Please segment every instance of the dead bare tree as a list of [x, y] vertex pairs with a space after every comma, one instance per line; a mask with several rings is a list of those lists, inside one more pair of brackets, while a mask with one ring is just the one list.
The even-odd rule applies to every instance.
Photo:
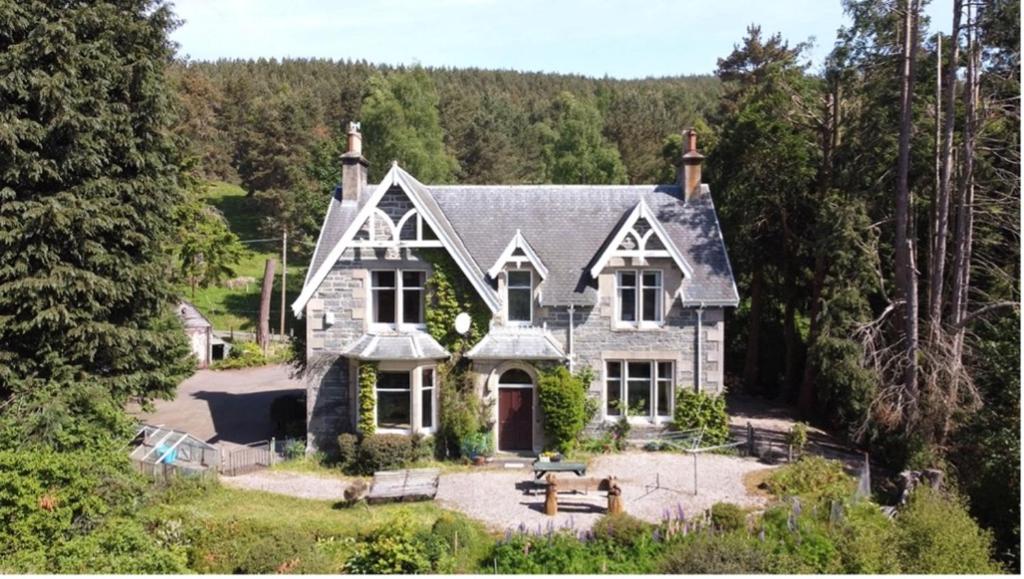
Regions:
[[265, 356], [268, 352], [270, 339], [270, 329], [269, 322], [271, 297], [276, 261], [273, 257], [266, 260], [264, 277], [262, 281], [259, 314], [259, 323], [257, 329], [257, 341]]
[[[935, 200], [932, 224], [929, 266], [930, 270], [928, 316], [930, 341], [938, 340], [942, 321], [942, 315], [948, 230], [949, 204], [951, 188], [953, 183], [953, 136], [954, 132], [957, 73], [959, 56], [959, 36], [962, 11], [962, 0], [954, 0], [950, 52], [944, 98], [946, 102], [944, 118], [941, 123], [942, 132], [938, 174], [939, 181]], [[941, 60], [937, 70], [941, 71]]]
[[895, 229], [895, 280], [897, 291], [897, 300], [902, 310], [899, 322], [903, 354], [902, 369], [902, 382], [912, 418], [916, 411], [918, 360], [918, 322], [917, 277], [914, 246], [911, 223], [913, 218], [913, 197], [909, 187], [910, 152], [912, 128], [912, 107], [914, 95], [914, 74], [918, 39], [917, 26], [920, 0], [906, 0], [904, 18], [901, 77], [900, 122], [898, 148]]

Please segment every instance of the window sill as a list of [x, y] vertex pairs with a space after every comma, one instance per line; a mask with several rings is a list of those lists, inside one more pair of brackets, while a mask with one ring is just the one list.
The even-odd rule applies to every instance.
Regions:
[[637, 332], [661, 331], [666, 329], [666, 324], [663, 322], [651, 322], [639, 323], [613, 322], [612, 329], [614, 331], [628, 332], [626, 331]]
[[[642, 417], [630, 417], [627, 419], [630, 425], [651, 426], [658, 426], [670, 424], [672, 421], [672, 416], [660, 416], [656, 417], [644, 416]], [[618, 422], [621, 417], [606, 415], [603, 420], [607, 424]]]

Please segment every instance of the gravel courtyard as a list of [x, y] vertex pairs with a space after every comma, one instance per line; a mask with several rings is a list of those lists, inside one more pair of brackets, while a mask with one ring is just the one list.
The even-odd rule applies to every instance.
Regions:
[[[591, 462], [586, 476], [598, 478], [616, 476], [622, 489], [625, 512], [652, 522], [659, 522], [667, 509], [674, 511], [680, 506], [688, 516], [695, 515], [717, 502], [724, 501], [747, 507], [764, 506], [765, 498], [748, 494], [743, 484], [743, 476], [750, 472], [769, 468], [753, 459], [707, 454], [698, 457], [698, 495], [693, 494], [693, 460], [691, 456], [669, 453], [630, 452], [598, 457]], [[605, 511], [606, 499], [595, 494], [588, 496], [559, 495], [559, 516], [549, 517], [543, 513], [544, 494], [528, 495], [521, 484], [532, 479], [532, 469], [522, 468], [445, 474], [440, 479], [437, 501], [442, 506], [456, 510], [485, 523], [496, 530], [515, 528], [522, 524], [534, 528], [552, 523], [557, 527], [570, 525], [577, 529], [588, 529]]]

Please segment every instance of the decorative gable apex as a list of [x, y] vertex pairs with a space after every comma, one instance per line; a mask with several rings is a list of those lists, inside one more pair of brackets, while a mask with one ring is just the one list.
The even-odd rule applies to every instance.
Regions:
[[494, 264], [487, 273], [490, 278], [495, 279], [505, 265], [510, 262], [514, 263], [519, 267], [524, 262], [529, 262], [539, 274], [542, 280], [548, 276], [548, 270], [540, 258], [526, 240], [518, 228], [515, 234]]
[[[300, 295], [292, 305], [293, 314], [300, 318], [304, 307], [346, 249], [353, 247], [441, 247], [446, 249], [493, 313], [500, 310], [500, 301], [495, 291], [484, 279], [483, 273], [476, 264], [444, 215], [429, 196], [422, 184], [399, 167], [396, 161], [367, 200], [342, 236], [331, 250], [316, 272], [311, 274], [307, 280]], [[396, 220], [380, 208], [381, 202], [394, 187], [400, 188], [411, 206]]]
[[597, 259], [590, 271], [592, 277], [596, 279], [612, 257], [631, 258], [635, 264], [644, 265], [649, 258], [671, 258], [687, 279], [693, 276], [692, 269], [642, 197], [611, 239]]

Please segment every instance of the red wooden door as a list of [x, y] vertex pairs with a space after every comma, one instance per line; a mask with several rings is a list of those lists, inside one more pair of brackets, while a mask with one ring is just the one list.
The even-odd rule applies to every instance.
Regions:
[[532, 388], [499, 388], [498, 414], [499, 418], [498, 446], [500, 450], [511, 451], [532, 450], [533, 413], [532, 408]]

